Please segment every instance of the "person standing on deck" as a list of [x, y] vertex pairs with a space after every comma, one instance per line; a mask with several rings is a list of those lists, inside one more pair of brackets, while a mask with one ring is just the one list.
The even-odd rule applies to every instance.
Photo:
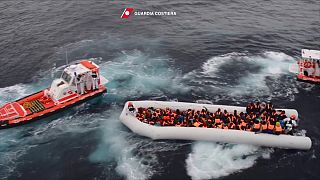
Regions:
[[84, 94], [85, 92], [85, 86], [84, 75], [82, 74], [80, 74], [80, 78], [78, 75], [79, 79], [79, 91], [80, 89], [79, 93], [81, 94]]
[[88, 91], [93, 90], [92, 85], [93, 87], [92, 81], [93, 83], [92, 76], [92, 75], [88, 73], [86, 74], [84, 80], [85, 78], [85, 84], [87, 92]]
[[79, 94], [81, 94], [80, 91], [81, 93], [80, 82], [81, 76], [79, 73], [76, 77], [75, 81], [77, 90], [78, 95]]
[[98, 80], [99, 82], [98, 76], [96, 72], [93, 72], [92, 75], [92, 82], [93, 90], [99, 89], [98, 88]]

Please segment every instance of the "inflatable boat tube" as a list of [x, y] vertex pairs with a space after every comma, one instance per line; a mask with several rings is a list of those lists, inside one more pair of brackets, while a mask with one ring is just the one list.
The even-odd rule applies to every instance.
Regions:
[[[294, 149], [307, 150], [311, 148], [312, 143], [310, 137], [301, 136], [281, 135], [277, 135], [262, 133], [257, 133], [252, 132], [229, 129], [206, 128], [196, 127], [186, 127], [164, 126], [156, 126], [147, 124], [140, 121], [136, 118], [134, 114], [128, 111], [128, 103], [127, 101], [120, 116], [120, 121], [130, 129], [130, 130], [139, 135], [148, 137], [155, 140], [158, 139], [193, 140], [220, 142], [235, 144], [248, 144], [260, 146], [281, 148], [288, 149]], [[189, 109], [201, 110], [204, 106], [211, 112], [215, 112], [218, 108], [225, 109], [229, 112], [236, 110], [239, 112], [246, 112], [246, 107], [230, 106], [218, 105], [175, 102], [153, 101], [129, 101], [132, 102], [135, 108], [142, 107], [146, 108], [151, 107], [164, 109], [168, 107], [172, 109], [179, 109], [183, 111]], [[287, 116], [296, 115], [298, 118], [298, 112], [293, 109], [280, 109], [285, 111]]]

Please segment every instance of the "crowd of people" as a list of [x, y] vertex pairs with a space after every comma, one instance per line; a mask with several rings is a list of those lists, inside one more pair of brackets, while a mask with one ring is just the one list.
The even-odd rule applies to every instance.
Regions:
[[132, 104], [128, 104], [129, 111], [135, 112], [136, 116], [140, 121], [151, 125], [162, 126], [192, 127], [212, 128], [227, 129], [233, 129], [237, 130], [248, 131], [277, 134], [278, 135], [283, 133], [292, 135], [297, 127], [297, 123], [295, 115], [287, 118], [285, 111], [276, 111], [271, 103], [264, 103], [256, 102], [254, 103], [249, 103], [246, 108], [246, 112], [237, 112], [237, 109], [230, 113], [226, 110], [218, 109], [214, 112], [210, 112], [205, 106], [202, 110], [197, 110], [189, 109], [184, 111], [177, 109], [175, 110], [168, 108], [163, 109], [150, 107], [146, 108], [140, 107], [136, 109]]

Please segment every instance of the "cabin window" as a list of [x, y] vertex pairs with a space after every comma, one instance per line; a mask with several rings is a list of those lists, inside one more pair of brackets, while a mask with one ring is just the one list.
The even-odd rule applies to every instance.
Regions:
[[65, 72], [64, 71], [61, 77], [62, 79], [68, 83], [69, 83], [72, 77], [67, 73]]

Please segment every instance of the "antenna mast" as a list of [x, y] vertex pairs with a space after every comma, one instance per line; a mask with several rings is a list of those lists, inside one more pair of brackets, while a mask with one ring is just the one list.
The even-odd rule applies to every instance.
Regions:
[[66, 50], [66, 65], [68, 65], [68, 52]]

